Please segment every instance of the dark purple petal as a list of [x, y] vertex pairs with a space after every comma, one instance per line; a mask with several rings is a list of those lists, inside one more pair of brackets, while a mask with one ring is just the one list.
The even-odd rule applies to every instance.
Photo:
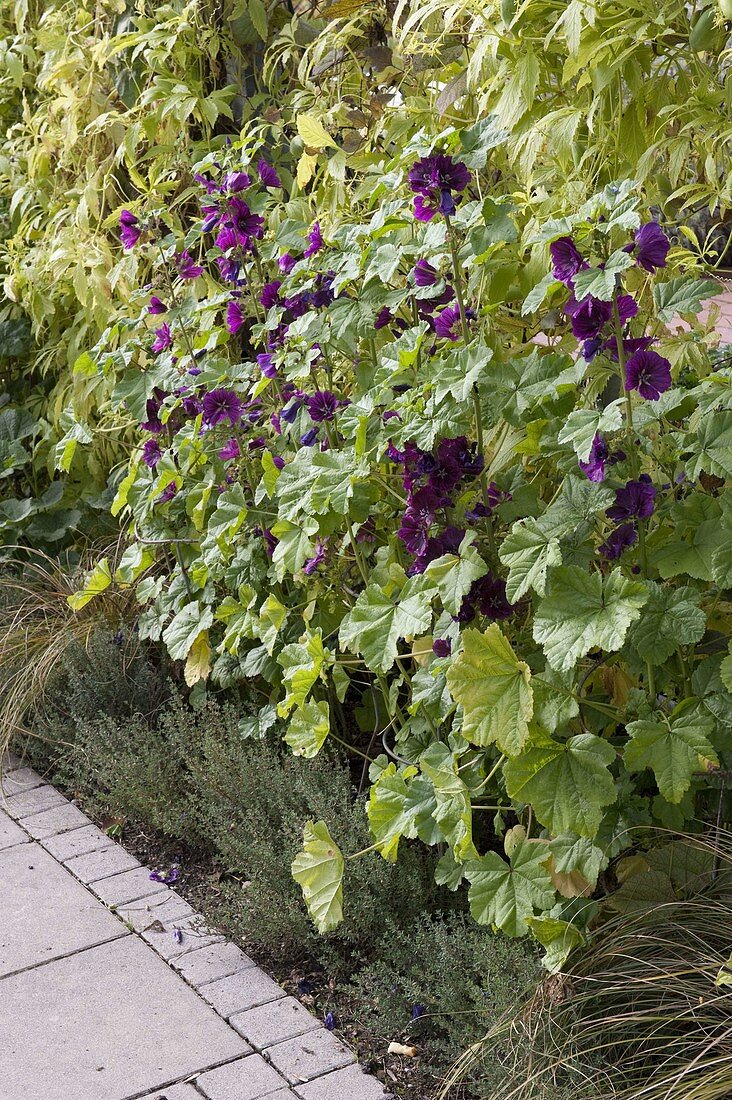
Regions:
[[263, 375], [271, 379], [277, 377], [277, 370], [274, 364], [274, 357], [273, 353], [261, 353], [257, 355], [257, 363], [260, 370]]
[[300, 443], [305, 446], [309, 447], [314, 445], [318, 438], [318, 428], [311, 428], [300, 437]]
[[308, 234], [308, 246], [304, 252], [304, 258], [310, 258], [323, 248], [323, 242], [324, 244], [319, 222], [315, 222]]
[[432, 647], [433, 653], [440, 658], [444, 658], [450, 656], [452, 649], [452, 641], [447, 637], [446, 639], [434, 639]]
[[650, 273], [654, 273], [658, 269], [666, 266], [666, 260], [670, 245], [669, 239], [657, 223], [650, 222], [640, 226], [634, 235], [635, 241], [634, 255], [636, 264]]
[[149, 468], [154, 469], [162, 457], [162, 451], [157, 439], [147, 439], [143, 447], [142, 457], [143, 461]]
[[237, 394], [224, 388], [219, 388], [205, 394], [203, 398], [203, 422], [211, 428], [227, 419], [232, 425], [236, 425], [240, 422], [244, 412], [244, 406]]
[[604, 481], [605, 475], [605, 465], [609, 456], [608, 448], [603, 438], [598, 433], [594, 437], [589, 457], [587, 461], [579, 461], [579, 467], [583, 471], [590, 481], [597, 483]]
[[390, 309], [385, 305], [378, 314], [374, 322], [374, 329], [379, 330], [389, 325], [393, 319], [393, 315]]
[[307, 398], [307, 405], [309, 414], [312, 420], [318, 423], [332, 420], [336, 414], [339, 404], [337, 397], [330, 391], [319, 391]]
[[232, 193], [244, 190], [251, 186], [252, 180], [248, 173], [241, 171], [233, 171], [228, 173], [224, 179], [223, 186], [223, 190]]
[[414, 279], [416, 285], [420, 287], [429, 287], [435, 285], [439, 279], [438, 271], [426, 260], [420, 258], [414, 267], [412, 272]]
[[672, 383], [670, 362], [653, 350], [642, 350], [637, 352], [627, 361], [625, 371], [625, 391], [636, 389], [645, 400], [656, 400], [671, 387]]
[[260, 159], [258, 163], [257, 168], [260, 180], [264, 186], [269, 187], [278, 188], [282, 186], [280, 179], [275, 169], [264, 159]]
[[277, 303], [279, 299], [279, 291], [282, 284], [280, 280], [274, 280], [264, 285], [260, 294], [259, 299], [264, 308], [268, 309]]
[[187, 280], [191, 280], [196, 278], [203, 274], [203, 267], [195, 263], [187, 249], [174, 256], [173, 263], [180, 278]]
[[218, 457], [223, 461], [233, 460], [240, 457], [240, 451], [239, 444], [236, 438], [232, 436], [218, 453]]
[[614, 505], [607, 509], [606, 513], [609, 518], [618, 523], [634, 518], [647, 518], [653, 514], [657, 492], [648, 474], [641, 474], [638, 480], [629, 480], [624, 487], [616, 490]]
[[624, 524], [614, 530], [607, 539], [599, 548], [599, 553], [608, 560], [614, 560], [620, 557], [624, 551], [634, 544], [637, 540], [638, 536], [637, 532], [632, 524]]
[[147, 310], [149, 314], [156, 315], [167, 312], [167, 306], [156, 296], [152, 296], [149, 304]]
[[297, 259], [287, 252], [280, 255], [277, 262], [279, 268], [284, 274], [288, 274], [297, 263]]
[[130, 250], [136, 245], [142, 233], [142, 229], [139, 222], [138, 218], [128, 210], [124, 209], [120, 215], [120, 240], [125, 250]]
[[229, 332], [234, 335], [240, 330], [244, 323], [245, 318], [242, 312], [240, 304], [237, 300], [232, 300], [227, 304], [226, 317], [226, 326]]
[[573, 278], [580, 270], [586, 269], [588, 265], [577, 248], [573, 240], [568, 237], [562, 237], [550, 244], [550, 252], [552, 260], [552, 271], [554, 278], [562, 282], [571, 287]]
[[457, 328], [460, 321], [460, 308], [456, 305], [446, 307], [434, 318], [433, 325], [434, 330], [437, 336], [455, 341], [459, 338]]
[[166, 350], [172, 346], [172, 337], [170, 328], [166, 322], [162, 326], [154, 331], [155, 339], [151, 346], [151, 350], [156, 353]]

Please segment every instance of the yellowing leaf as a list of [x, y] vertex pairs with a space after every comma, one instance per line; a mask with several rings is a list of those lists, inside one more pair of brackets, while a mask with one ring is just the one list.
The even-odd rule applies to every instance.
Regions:
[[211, 650], [208, 639], [208, 631], [202, 631], [195, 640], [188, 654], [184, 668], [184, 676], [186, 684], [190, 687], [201, 680], [206, 680], [210, 674], [211, 668], [210, 662]]
[[337, 148], [336, 144], [320, 120], [315, 115], [301, 114], [297, 116], [297, 127], [299, 135], [307, 148], [319, 151], [329, 147]]
[[301, 887], [308, 910], [316, 926], [321, 933], [333, 930], [343, 920], [342, 899], [343, 889], [344, 857], [330, 835], [325, 822], [310, 822], [305, 824], [303, 850], [297, 854], [292, 864], [292, 875]]
[[67, 597], [67, 602], [70, 608], [75, 611], [80, 611], [94, 598], [100, 594], [111, 584], [112, 578], [108, 558], [103, 558], [88, 575], [81, 590]]
[[313, 176], [314, 171], [317, 160], [317, 157], [306, 152], [303, 152], [298, 162], [296, 175], [298, 186], [304, 188]]

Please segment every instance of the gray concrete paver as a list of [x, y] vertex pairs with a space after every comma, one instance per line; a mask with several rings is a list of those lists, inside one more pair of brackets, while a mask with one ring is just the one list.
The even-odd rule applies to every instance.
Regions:
[[51, 786], [44, 785], [5, 796], [1, 804], [10, 816], [18, 820], [23, 819], [50, 809], [57, 806], [68, 806], [68, 800]]
[[161, 960], [134, 935], [123, 938], [0, 980], [0, 1094], [4, 1100], [121, 1100], [148, 1092], [160, 1083], [180, 1079], [246, 1053], [250, 1048]]
[[65, 867], [77, 878], [85, 884], [91, 884], [102, 879], [140, 866], [138, 860], [118, 845], [104, 847], [96, 851], [77, 856], [65, 861]]
[[111, 907], [119, 907], [152, 895], [166, 892], [166, 888], [159, 883], [150, 879], [150, 871], [146, 868], [138, 866], [137, 868], [114, 875], [89, 884], [92, 891], [107, 905]]
[[346, 1066], [356, 1061], [354, 1053], [328, 1031], [323, 1028], [283, 1042], [271, 1047], [267, 1050], [267, 1057], [279, 1072], [293, 1085], [305, 1082]]
[[202, 997], [206, 1000], [223, 1016], [227, 1018], [234, 1013], [249, 1009], [285, 996], [285, 991], [263, 972], [255, 967], [204, 985], [199, 990]]
[[28, 767], [20, 767], [5, 775], [4, 773], [0, 780], [0, 789], [3, 795], [7, 796], [37, 787], [45, 785], [45, 782], [41, 776], [32, 769]]
[[0, 850], [8, 848], [28, 842], [29, 838], [26, 832], [9, 817], [5, 812], [0, 809]]
[[294, 1093], [303, 1100], [390, 1100], [391, 1096], [376, 1078], [367, 1075], [357, 1066], [349, 1066], [302, 1085], [295, 1085]]
[[196, 1087], [209, 1100], [255, 1100], [281, 1093], [283, 1088], [282, 1078], [257, 1053], [204, 1074], [196, 1080]]
[[232, 943], [225, 942], [205, 947], [200, 947], [173, 959], [173, 966], [182, 973], [188, 982], [197, 987], [204, 984], [255, 966], [254, 961]]
[[89, 825], [89, 820], [78, 807], [69, 803], [64, 803], [53, 808], [24, 819], [23, 828], [33, 837], [39, 840]]
[[54, 858], [63, 863], [78, 856], [83, 855], [106, 848], [119, 848], [110, 837], [100, 829], [93, 825], [87, 825], [86, 827], [76, 828], [70, 831], [40, 838], [40, 843]]
[[38, 844], [22, 844], [0, 852], [0, 912], [0, 975], [6, 975], [116, 938], [127, 933], [121, 923], [46, 852]]
[[286, 997], [229, 1017], [229, 1022], [254, 1048], [260, 1051], [281, 1042], [323, 1027], [321, 1022], [293, 997]]

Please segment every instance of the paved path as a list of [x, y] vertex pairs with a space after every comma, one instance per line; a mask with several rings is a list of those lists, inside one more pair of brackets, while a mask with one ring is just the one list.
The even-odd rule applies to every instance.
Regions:
[[381, 1084], [361, 1071], [352, 1052], [235, 946], [209, 928], [178, 893], [149, 878], [150, 873], [37, 774], [11, 757], [5, 761], [0, 809], [0, 1100], [260, 1100], [384, 1100], [387, 1096]]

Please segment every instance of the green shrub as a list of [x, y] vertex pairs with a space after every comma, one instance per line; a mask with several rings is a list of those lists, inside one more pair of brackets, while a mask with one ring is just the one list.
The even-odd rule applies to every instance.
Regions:
[[[390, 1041], [414, 1042], [421, 1057], [428, 1057], [430, 1069], [438, 1078], [447, 1072], [461, 1045], [476, 1043], [505, 1012], [511, 1009], [522, 992], [535, 986], [542, 974], [537, 954], [521, 942], [498, 936], [461, 913], [435, 913], [405, 927], [388, 922], [375, 948], [373, 959], [353, 979], [342, 992], [352, 1003], [356, 1026]], [[503, 1071], [496, 1051], [491, 1051], [484, 1067], [485, 1079], [481, 1081], [481, 1090], [488, 1089]]]

